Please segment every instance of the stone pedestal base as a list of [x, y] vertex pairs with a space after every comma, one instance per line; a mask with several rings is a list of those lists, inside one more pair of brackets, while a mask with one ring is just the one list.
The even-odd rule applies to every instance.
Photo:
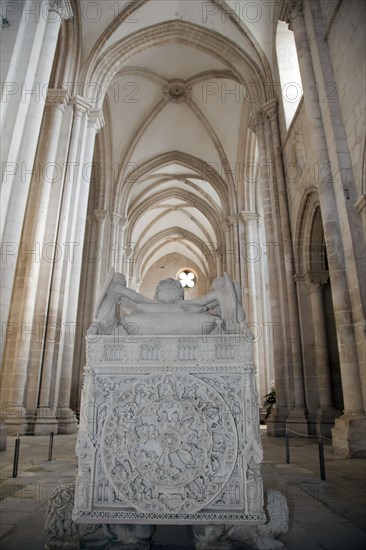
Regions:
[[45, 550], [80, 550], [80, 542], [77, 534], [72, 535], [64, 535], [62, 538], [57, 536], [52, 537], [45, 545]]
[[39, 407], [36, 412], [36, 416], [34, 426], [34, 435], [49, 435], [52, 431], [56, 435], [58, 432], [58, 422], [52, 410], [48, 407]]
[[6, 409], [4, 415], [4, 420], [7, 427], [7, 431], [8, 435], [26, 435], [28, 432], [28, 423], [27, 412], [25, 408], [21, 406], [15, 405], [9, 405]]
[[97, 523], [77, 525], [72, 519], [72, 512], [75, 494], [75, 483], [60, 485], [49, 499], [46, 514], [44, 528], [46, 532], [52, 536], [46, 545], [46, 550], [77, 550], [81, 548], [109, 549], [113, 548], [129, 550], [149, 550], [152, 545], [152, 536], [154, 532], [154, 527], [150, 525], [114, 525]]
[[267, 435], [274, 437], [281, 437], [285, 436], [286, 430], [286, 420], [287, 412], [285, 407], [275, 405], [272, 407], [271, 412], [267, 420]]
[[317, 435], [326, 437], [327, 438], [332, 438], [332, 428], [334, 427], [335, 419], [341, 415], [341, 411], [337, 410], [332, 407], [326, 408], [319, 408], [317, 412], [316, 431]]
[[73, 520], [81, 524], [181, 524], [218, 523], [254, 525], [264, 523], [262, 480], [260, 472], [262, 453], [259, 425], [259, 411], [252, 355], [252, 343], [234, 334], [199, 336], [126, 336], [118, 343], [113, 336], [87, 337], [87, 365], [85, 372], [77, 446], [78, 470]]
[[197, 550], [228, 550], [242, 548], [247, 548], [253, 550], [272, 550], [284, 548], [284, 544], [280, 541], [276, 540], [276, 537], [287, 532], [289, 523], [289, 513], [286, 499], [283, 494], [271, 488], [267, 493], [265, 508], [266, 509], [267, 523], [263, 525], [252, 526], [244, 525], [201, 525], [193, 527], [194, 547]]
[[345, 414], [335, 420], [335, 424], [332, 430], [333, 448], [336, 454], [345, 458], [362, 458], [366, 457], [366, 440], [365, 436], [366, 432], [366, 419], [365, 415], [357, 415], [353, 416]]
[[6, 450], [7, 440], [7, 428], [3, 420], [0, 420], [0, 451], [4, 451]]
[[301, 407], [295, 407], [290, 410], [286, 420], [286, 426], [288, 431], [295, 432], [291, 435], [295, 436], [302, 437], [300, 436], [308, 437], [308, 423], [305, 409]]
[[[76, 486], [72, 483], [67, 485], [60, 485], [48, 501], [44, 528], [52, 537], [46, 545], [46, 550], [77, 550], [81, 548], [115, 549], [136, 550], [149, 550], [152, 545], [152, 539], [155, 529], [154, 525], [144, 524], [139, 525], [123, 524], [76, 524], [72, 518], [72, 510]], [[271, 489], [267, 492], [265, 504], [267, 523], [258, 525], [238, 524], [234, 525], [225, 524], [194, 525], [191, 530], [192, 539], [192, 549], [199, 550], [226, 550], [247, 548], [253, 550], [273, 550], [285, 547], [283, 543], [275, 539], [280, 535], [287, 532], [289, 515], [286, 499], [280, 492]]]
[[57, 409], [58, 430], [58, 434], [69, 434], [76, 433], [78, 429], [78, 423], [75, 414], [73, 410], [67, 407], [63, 408]]

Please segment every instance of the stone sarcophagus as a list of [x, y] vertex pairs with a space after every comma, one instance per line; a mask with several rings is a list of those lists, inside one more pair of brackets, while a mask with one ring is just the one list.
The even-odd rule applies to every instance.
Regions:
[[[165, 301], [155, 300], [152, 313], [147, 305], [140, 317], [136, 314], [133, 320], [139, 330], [128, 334], [126, 316], [122, 322], [120, 314], [106, 335], [103, 326], [111, 326], [110, 320], [98, 321], [97, 329], [87, 336], [87, 365], [85, 371], [77, 451], [79, 461], [73, 517], [78, 523], [146, 523], [150, 524], [169, 523], [195, 524], [199, 523], [256, 524], [264, 522], [261, 470], [262, 451], [259, 433], [259, 413], [252, 354], [252, 342], [241, 318], [240, 331], [228, 331], [228, 317], [216, 315], [220, 321], [206, 331], [208, 313], [204, 313], [200, 333], [189, 334], [193, 325], [187, 324], [187, 315], [199, 315], [197, 301], [181, 301], [182, 310], [169, 311], [176, 301]], [[159, 317], [175, 316], [174, 334], [159, 334]], [[153, 335], [151, 320], [149, 313], [153, 314], [156, 324]], [[159, 301], [162, 311], [154, 311]]]

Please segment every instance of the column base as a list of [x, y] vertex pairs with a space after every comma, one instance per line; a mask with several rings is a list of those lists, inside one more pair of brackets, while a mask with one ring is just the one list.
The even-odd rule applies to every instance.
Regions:
[[7, 407], [4, 413], [4, 421], [7, 427], [7, 435], [26, 435], [28, 432], [28, 423], [27, 412], [25, 407], [17, 405], [12, 405]]
[[327, 438], [332, 438], [332, 429], [335, 423], [335, 419], [339, 417], [342, 413], [342, 412], [332, 407], [319, 407], [317, 411], [316, 428], [316, 434], [319, 436], [323, 436]]
[[58, 431], [58, 421], [53, 412], [51, 408], [47, 407], [39, 407], [36, 412], [36, 416], [34, 424], [34, 435], [48, 435], [52, 432], [57, 435]]
[[307, 412], [304, 407], [292, 407], [289, 411], [288, 415], [286, 419], [286, 428], [290, 431], [295, 433], [291, 434], [295, 437], [298, 436], [308, 437], [309, 433], [308, 427]]
[[287, 411], [286, 407], [274, 405], [271, 410], [271, 412], [267, 420], [267, 435], [274, 437], [283, 437], [286, 432], [286, 423]]
[[77, 419], [73, 410], [67, 407], [57, 408], [56, 416], [58, 421], [58, 434], [69, 434], [76, 433], [78, 429], [78, 424]]
[[366, 430], [366, 415], [360, 414], [351, 415], [346, 413], [335, 420], [335, 424], [332, 430], [333, 448], [335, 453], [340, 456], [346, 458], [366, 458], [366, 440], [365, 436]]

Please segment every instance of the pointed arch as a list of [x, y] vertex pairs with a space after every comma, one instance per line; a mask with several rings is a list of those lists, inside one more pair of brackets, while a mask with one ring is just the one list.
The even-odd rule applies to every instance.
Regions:
[[141, 180], [150, 173], [173, 163], [193, 171], [192, 177], [206, 181], [210, 184], [219, 196], [222, 208], [224, 218], [228, 216], [233, 210], [235, 202], [234, 189], [229, 190], [228, 185], [214, 167], [201, 159], [180, 151], [171, 151], [153, 157], [149, 159], [140, 166], [135, 167], [126, 175], [124, 185], [117, 190], [115, 202], [119, 212], [123, 217], [127, 217], [127, 211], [132, 190], [137, 181]]
[[90, 98], [94, 103], [95, 108], [101, 108], [109, 84], [114, 77], [135, 54], [147, 49], [173, 42], [189, 46], [206, 53], [219, 60], [227, 66], [240, 83], [244, 84], [248, 82], [257, 87], [257, 96], [253, 102], [253, 107], [255, 111], [263, 104], [273, 97], [273, 90], [266, 85], [265, 74], [256, 61], [234, 42], [215, 31], [206, 29], [200, 25], [179, 20], [171, 20], [141, 29], [112, 45], [96, 60], [94, 66], [87, 69], [88, 77], [84, 79], [83, 85], [87, 86], [89, 82], [98, 82], [99, 86], [94, 89], [94, 98]]
[[168, 199], [175, 198], [186, 201], [189, 206], [197, 208], [199, 210], [205, 215], [214, 231], [218, 244], [223, 243], [224, 239], [222, 224], [222, 219], [218, 210], [213, 204], [209, 204], [199, 197], [188, 191], [187, 191], [173, 187], [167, 190], [162, 191], [137, 204], [135, 203], [128, 213], [129, 226], [126, 234], [127, 242], [131, 239], [131, 231], [136, 222], [143, 213], [164, 201]]
[[195, 246], [197, 250], [197, 259], [201, 253], [201, 260], [198, 264], [208, 279], [211, 280], [216, 276], [216, 263], [211, 250], [201, 239], [191, 232], [180, 227], [172, 227], [156, 234], [143, 245], [137, 252], [135, 256], [135, 263], [131, 274], [134, 273], [135, 277], [139, 279], [143, 278], [147, 262], [153, 255], [155, 251], [159, 251], [161, 255], [164, 255], [164, 250], [161, 245], [162, 244], [178, 238]]

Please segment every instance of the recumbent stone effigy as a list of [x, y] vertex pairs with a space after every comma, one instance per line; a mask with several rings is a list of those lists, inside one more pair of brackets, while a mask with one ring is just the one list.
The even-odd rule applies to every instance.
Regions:
[[223, 524], [258, 525], [265, 522], [260, 464], [262, 456], [259, 428], [259, 415], [252, 350], [252, 336], [248, 329], [240, 299], [240, 290], [227, 274], [215, 280], [210, 293], [196, 300], [184, 300], [184, 292], [179, 282], [169, 279], [159, 282], [153, 301], [126, 287], [124, 276], [111, 270], [96, 310], [96, 322], [90, 327], [87, 337], [87, 354], [77, 450], [79, 464], [76, 485], [73, 518], [77, 523], [100, 524]]

